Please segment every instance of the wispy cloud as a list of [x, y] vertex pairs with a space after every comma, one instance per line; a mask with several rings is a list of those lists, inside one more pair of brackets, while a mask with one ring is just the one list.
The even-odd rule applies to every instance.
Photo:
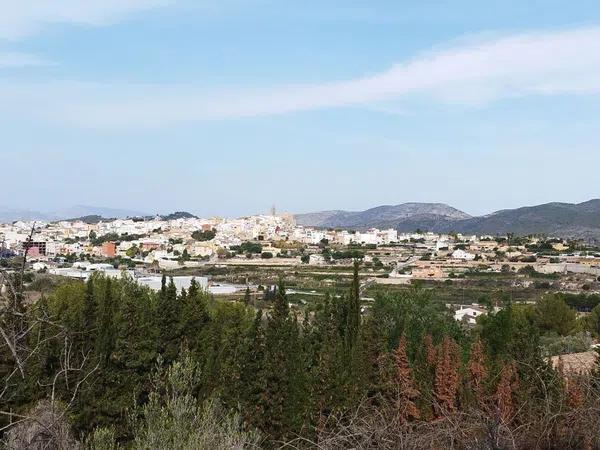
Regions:
[[36, 32], [45, 26], [56, 23], [63, 24], [73, 24], [93, 26], [104, 25], [120, 19], [125, 15], [136, 11], [158, 7], [170, 3], [170, 0], [0, 0], [0, 39], [14, 40], [19, 39]]
[[48, 65], [51, 64], [47, 61], [34, 55], [24, 53], [16, 52], [4, 52], [0, 51], [0, 68], [13, 68], [35, 66]]
[[563, 94], [600, 94], [600, 26], [551, 32], [526, 33], [477, 42], [471, 42], [422, 55], [375, 74], [356, 79], [315, 84], [285, 85], [261, 89], [212, 91], [195, 86], [135, 85], [117, 85], [66, 83], [33, 86], [20, 84], [0, 85], [0, 103], [16, 105], [45, 113], [48, 117], [92, 127], [134, 126], [159, 126], [176, 122], [238, 118], [359, 105], [371, 105], [392, 100], [425, 98], [436, 101], [482, 104], [506, 97]]

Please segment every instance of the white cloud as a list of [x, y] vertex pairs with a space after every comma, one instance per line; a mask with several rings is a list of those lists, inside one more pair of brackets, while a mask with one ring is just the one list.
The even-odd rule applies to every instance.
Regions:
[[49, 63], [43, 59], [33, 55], [23, 53], [15, 52], [0, 52], [0, 68], [9, 68], [24, 67], [33, 66], [48, 65]]
[[562, 31], [520, 34], [481, 42], [464, 44], [430, 53], [396, 65], [385, 71], [363, 78], [309, 85], [287, 85], [262, 89], [211, 91], [193, 86], [83, 84], [79, 83], [58, 83], [33, 86], [24, 84], [0, 85], [0, 103], [14, 105], [24, 111], [38, 111], [53, 119], [94, 127], [160, 126], [174, 122], [239, 118], [356, 105], [371, 105], [392, 100], [400, 101], [409, 97], [449, 102], [483, 103], [514, 96], [563, 94], [598, 94], [600, 88], [600, 26]]
[[171, 0], [0, 0], [0, 39], [16, 40], [36, 32], [47, 25], [57, 23], [96, 26], [104, 25], [120, 19], [125, 15], [140, 10], [148, 9], [169, 4]]

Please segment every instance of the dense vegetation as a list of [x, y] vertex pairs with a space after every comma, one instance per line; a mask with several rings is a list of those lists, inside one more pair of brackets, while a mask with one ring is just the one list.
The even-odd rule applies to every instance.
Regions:
[[444, 448], [593, 448], [598, 445], [600, 379], [596, 375], [564, 377], [544, 360], [544, 350], [558, 341], [586, 331], [597, 333], [600, 313], [580, 322], [561, 296], [549, 296], [534, 306], [504, 304], [503, 310], [482, 318], [474, 330], [463, 329], [440, 302], [433, 301], [430, 292], [419, 287], [393, 294], [381, 292], [367, 309], [359, 302], [358, 267], [348, 293], [333, 292], [308, 310], [290, 309], [282, 280], [267, 311], [255, 310], [248, 294], [242, 302], [219, 302], [201, 290], [196, 283], [180, 293], [166, 277], [157, 294], [127, 278], [116, 280], [95, 275], [86, 283], [66, 282], [28, 308], [12, 298], [17, 307], [1, 318], [4, 330], [27, 330], [16, 352], [4, 344], [0, 350], [0, 376], [7, 381], [1, 409], [5, 443], [17, 449], [22, 435], [32, 435], [31, 428], [24, 430], [29, 421], [55, 431], [72, 448], [80, 442], [94, 449], [133, 448], [211, 449], [216, 448]]
[[198, 241], [209, 241], [213, 239], [216, 235], [216, 231], [213, 229], [209, 230], [197, 230], [192, 233], [192, 238]]

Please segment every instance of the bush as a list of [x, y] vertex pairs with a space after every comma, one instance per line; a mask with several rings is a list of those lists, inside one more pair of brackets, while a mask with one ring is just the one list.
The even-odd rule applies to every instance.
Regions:
[[273, 258], [273, 254], [270, 252], [265, 252], [261, 253], [261, 258], [264, 259], [269, 259]]
[[[225, 411], [220, 403], [214, 400], [200, 401], [192, 394], [199, 383], [200, 369], [198, 363], [188, 353], [165, 370], [160, 365], [153, 379], [154, 391], [150, 393], [148, 401], [144, 406], [138, 407], [133, 420], [133, 450], [156, 449], [179, 449], [183, 450], [206, 449], [220, 450], [258, 448], [262, 439], [256, 431], [245, 431], [239, 414], [230, 414]], [[100, 450], [118, 448], [110, 445], [114, 435], [111, 431], [97, 430], [93, 435], [89, 447]]]
[[246, 242], [245, 242], [238, 246], [231, 247], [231, 250], [236, 250], [240, 253], [251, 253], [260, 254], [262, 251], [262, 245], [258, 243]]
[[552, 295], [543, 298], [538, 301], [535, 308], [534, 322], [537, 327], [544, 332], [553, 332], [564, 336], [568, 334], [575, 328], [576, 322], [576, 312], [568, 306], [562, 297], [556, 295]]
[[552, 334], [541, 337], [540, 342], [544, 356], [552, 356], [573, 353], [583, 352], [589, 350], [592, 343], [591, 337], [587, 333], [581, 332], [576, 334], [562, 337], [555, 334]]
[[202, 231], [200, 230], [194, 231], [191, 236], [194, 239], [198, 241], [208, 241], [213, 239], [216, 235], [216, 231], [213, 229], [211, 230]]
[[70, 425], [66, 418], [66, 409], [64, 405], [60, 403], [47, 400], [41, 400], [33, 409], [27, 413], [27, 418], [22, 421], [17, 421], [17, 425], [13, 426], [6, 434], [5, 443], [7, 449], [27, 449], [34, 450], [57, 449], [76, 449], [80, 447], [78, 442], [74, 437], [70, 429]]

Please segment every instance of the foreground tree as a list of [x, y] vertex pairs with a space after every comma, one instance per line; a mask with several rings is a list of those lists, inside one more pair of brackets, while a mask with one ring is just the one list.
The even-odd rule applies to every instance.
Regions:
[[487, 378], [487, 371], [485, 363], [485, 357], [483, 344], [479, 338], [477, 338], [471, 347], [470, 357], [468, 365], [469, 379], [469, 387], [473, 394], [475, 402], [480, 407], [484, 405], [486, 400], [485, 395], [485, 385]]
[[298, 432], [302, 424], [305, 406], [305, 378], [302, 349], [300, 345], [299, 327], [295, 318], [291, 317], [284, 283], [280, 280], [272, 312], [268, 318], [265, 335], [265, 353], [264, 364], [265, 390], [263, 394], [265, 415], [264, 419], [263, 430], [276, 440], [281, 439], [293, 432]]
[[411, 420], [418, 419], [420, 415], [419, 411], [414, 401], [419, 397], [419, 391], [415, 388], [412, 376], [412, 371], [409, 365], [406, 349], [406, 337], [403, 335], [400, 340], [397, 348], [394, 353], [395, 371], [394, 387], [395, 389], [395, 397], [394, 401], [399, 420], [403, 424]]
[[448, 336], [444, 336], [438, 352], [438, 357], [435, 369], [434, 394], [436, 402], [436, 412], [438, 416], [442, 416], [448, 413], [452, 413], [456, 411], [456, 398], [459, 384], [458, 361], [457, 347], [455, 342]]
[[[199, 380], [199, 367], [191, 355], [187, 354], [167, 368], [160, 367], [152, 379], [155, 389], [151, 392], [147, 403], [139, 407], [134, 416], [132, 426], [133, 441], [131, 448], [136, 450], [157, 449], [190, 450], [204, 449], [231, 450], [258, 449], [262, 439], [256, 432], [245, 431], [240, 416], [228, 414], [215, 399], [201, 402], [196, 399], [193, 393]], [[110, 429], [98, 429], [91, 436], [88, 443], [89, 447], [96, 450], [110, 450], [120, 448], [115, 441], [115, 433]]]

